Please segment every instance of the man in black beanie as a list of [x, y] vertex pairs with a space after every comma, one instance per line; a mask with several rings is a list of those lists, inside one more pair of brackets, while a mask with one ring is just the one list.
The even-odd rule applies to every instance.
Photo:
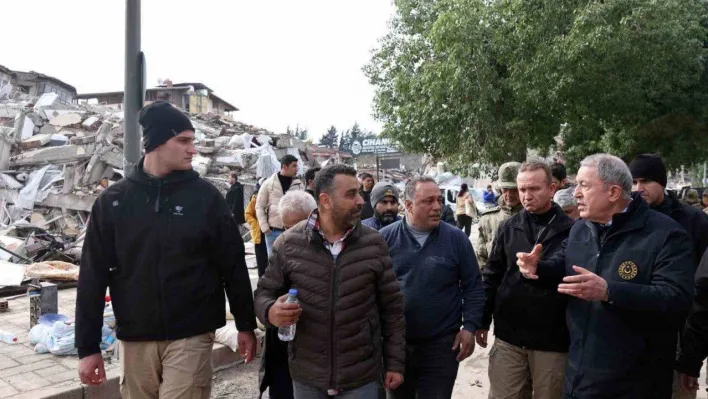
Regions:
[[101, 193], [93, 206], [83, 249], [76, 305], [76, 345], [80, 359], [79, 372], [82, 383], [96, 385], [106, 380], [100, 346], [106, 290], [109, 286], [117, 325], [117, 337], [120, 341], [120, 360], [123, 373], [120, 389], [123, 399], [171, 397], [210, 398], [212, 376], [211, 355], [215, 330], [225, 325], [225, 290], [239, 331], [238, 348], [248, 363], [256, 354], [255, 321], [252, 292], [244, 255], [244, 246], [238, 229], [221, 193], [192, 170], [191, 161], [195, 154], [193, 125], [186, 116], [167, 102], [156, 102], [141, 110], [139, 120], [143, 128], [145, 155], [127, 176]]
[[667, 170], [661, 157], [654, 154], [640, 154], [628, 165], [633, 177], [633, 191], [639, 193], [652, 209], [670, 217], [680, 224], [687, 232], [692, 241], [694, 251], [693, 256], [695, 260], [694, 269], [700, 263], [701, 257], [708, 246], [708, 217], [699, 210], [683, 203], [672, 193], [666, 190], [667, 182]]
[[[648, 203], [651, 208], [672, 218], [687, 232], [692, 242], [693, 254], [693, 270], [695, 271], [708, 245], [708, 217], [701, 211], [678, 200], [674, 194], [666, 190], [667, 182], [667, 173], [666, 168], [661, 157], [654, 154], [640, 154], [628, 165], [633, 177], [633, 191], [640, 193], [642, 198]], [[688, 399], [696, 397], [695, 392], [685, 392], [679, 389], [679, 375], [675, 373], [673, 387], [673, 399]], [[679, 339], [679, 348], [682, 343]]]

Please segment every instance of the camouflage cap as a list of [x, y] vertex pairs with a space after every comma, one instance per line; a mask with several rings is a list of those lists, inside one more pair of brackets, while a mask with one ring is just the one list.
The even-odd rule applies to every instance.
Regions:
[[516, 179], [521, 165], [519, 162], [508, 162], [501, 165], [498, 172], [499, 181], [498, 182], [498, 188], [503, 189], [514, 189], [518, 188]]
[[691, 205], [699, 202], [699, 198], [697, 190], [693, 189], [689, 189], [686, 194], [686, 200], [685, 198], [686, 203], [691, 204]]

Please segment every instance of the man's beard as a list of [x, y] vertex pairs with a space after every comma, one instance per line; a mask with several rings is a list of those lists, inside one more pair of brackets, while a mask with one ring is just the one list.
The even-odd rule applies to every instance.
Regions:
[[392, 211], [389, 211], [382, 213], [375, 211], [375, 217], [385, 226], [394, 222], [396, 217], [396, 213]]
[[335, 205], [333, 211], [334, 219], [338, 226], [342, 227], [347, 229], [356, 225], [360, 220], [361, 206], [358, 206], [355, 212], [352, 210], [347, 210], [343, 208], [340, 208]]

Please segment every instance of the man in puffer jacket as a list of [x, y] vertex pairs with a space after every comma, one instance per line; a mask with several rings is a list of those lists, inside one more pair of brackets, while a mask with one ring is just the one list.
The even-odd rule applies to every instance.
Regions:
[[[315, 179], [315, 194], [319, 206], [307, 220], [299, 223], [283, 234], [275, 243], [264, 277], [260, 279], [256, 293], [256, 314], [266, 326], [285, 327], [297, 322], [296, 336], [289, 344], [289, 363], [296, 399], [324, 398], [335, 395], [369, 398], [377, 398], [381, 388], [381, 377], [385, 371], [384, 388], [393, 389], [402, 384], [405, 358], [405, 327], [403, 315], [403, 298], [394, 274], [388, 248], [380, 234], [372, 229], [363, 227], [359, 221], [363, 198], [359, 195], [355, 169], [345, 165], [333, 165], [320, 170]], [[299, 304], [285, 303], [288, 289], [297, 289]]]

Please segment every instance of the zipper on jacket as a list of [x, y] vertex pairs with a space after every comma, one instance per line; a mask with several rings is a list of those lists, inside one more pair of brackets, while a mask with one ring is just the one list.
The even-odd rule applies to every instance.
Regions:
[[[336, 302], [338, 294], [338, 271], [336, 261], [330, 251], [330, 256], [332, 256], [333, 263], [332, 272], [332, 297], [330, 311], [330, 353], [330, 363], [331, 367], [330, 382], [330, 389], [337, 390], [335, 378], [336, 374], [335, 367], [335, 333], [336, 335], [335, 326], [336, 317], [335, 313], [336, 307]], [[341, 252], [340, 254], [337, 256], [341, 256]]]
[[[160, 240], [159, 250], [157, 251], [156, 268], [157, 284], [155, 285], [159, 311], [158, 315], [160, 324], [162, 327], [162, 335], [163, 339], [166, 339], [168, 334], [168, 330], [165, 319], [164, 304], [162, 292], [162, 282], [164, 281], [161, 275], [161, 271], [160, 266], [162, 261], [164, 250], [165, 240]], [[159, 237], [166, 237], [166, 231], [164, 231], [164, 223], [161, 219], [167, 212], [160, 214], [160, 195], [162, 187], [162, 181], [158, 179], [158, 191], [157, 198], [155, 202], [155, 211], [157, 214]]]

